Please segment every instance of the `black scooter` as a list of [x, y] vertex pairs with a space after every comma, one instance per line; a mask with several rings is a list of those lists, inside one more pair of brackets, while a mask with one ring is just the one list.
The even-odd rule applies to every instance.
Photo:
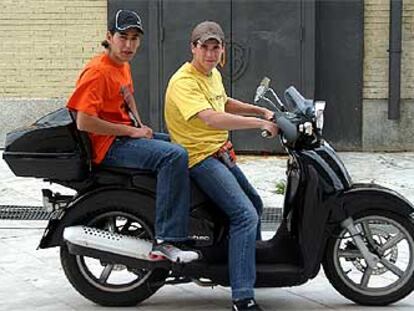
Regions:
[[[42, 118], [29, 127], [8, 133], [3, 157], [16, 175], [41, 178], [76, 190], [75, 196], [60, 195], [47, 189], [43, 190], [44, 206], [52, 215], [39, 246], [40, 248], [59, 247], [62, 267], [67, 277], [76, 290], [87, 298], [101, 305], [114, 306], [134, 305], [148, 298], [165, 284], [178, 284], [191, 281], [203, 286], [229, 285], [227, 260], [228, 238], [228, 222], [224, 214], [193, 184], [190, 232], [195, 248], [202, 252], [204, 259], [187, 264], [174, 264], [164, 260], [155, 260], [148, 257], [154, 235], [155, 176], [145, 171], [91, 165], [88, 135], [77, 130], [73, 117], [66, 109], [61, 109]], [[412, 292], [414, 285], [414, 206], [396, 192], [374, 184], [354, 184], [343, 164], [333, 149], [322, 137], [324, 103], [306, 99], [292, 86], [286, 90], [284, 104], [269, 86], [269, 80], [265, 79], [257, 89], [255, 101], [265, 101], [274, 107], [276, 122], [281, 130], [280, 139], [289, 156], [287, 167], [287, 183], [283, 212], [283, 220], [272, 240], [257, 242], [257, 276], [256, 287], [280, 287], [300, 285], [317, 275], [322, 264], [328, 279], [341, 294], [357, 303], [365, 305], [385, 305], [398, 301]]]

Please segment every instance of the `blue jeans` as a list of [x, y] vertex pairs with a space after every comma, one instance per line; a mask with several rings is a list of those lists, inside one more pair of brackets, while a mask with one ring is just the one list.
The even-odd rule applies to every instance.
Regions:
[[161, 133], [154, 133], [154, 139], [140, 138], [136, 139], [125, 137], [120, 137], [115, 140], [107, 153], [105, 158], [102, 164], [110, 166], [133, 168], [152, 171], [157, 175], [156, 197], [155, 236], [157, 239], [169, 241], [183, 241], [188, 239], [188, 229], [190, 198], [190, 192], [188, 162], [188, 155], [186, 150], [180, 146], [169, 142], [169, 135]]
[[230, 223], [229, 258], [229, 262], [230, 282], [232, 290], [232, 299], [235, 300], [254, 297], [254, 286], [256, 278], [256, 262], [255, 253], [256, 239], [259, 239], [258, 228], [260, 228], [260, 217], [263, 209], [263, 205], [260, 197], [237, 165], [231, 168], [229, 168], [217, 159], [213, 157], [209, 157], [190, 169], [190, 176], [217, 206], [223, 210], [229, 218]]

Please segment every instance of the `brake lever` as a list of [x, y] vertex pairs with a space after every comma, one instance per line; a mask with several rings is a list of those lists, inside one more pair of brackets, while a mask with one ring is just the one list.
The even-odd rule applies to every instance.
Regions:
[[275, 98], [277, 102], [280, 107], [279, 109], [283, 112], [286, 111], [286, 108], [282, 101], [281, 101], [279, 97], [276, 93], [272, 88], [269, 88], [269, 90], [271, 93]]

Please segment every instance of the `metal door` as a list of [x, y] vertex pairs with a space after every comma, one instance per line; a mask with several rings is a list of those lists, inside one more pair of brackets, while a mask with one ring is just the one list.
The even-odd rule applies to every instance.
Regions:
[[[313, 96], [314, 34], [314, 10], [313, 1], [307, 1], [307, 11], [304, 15], [304, 1], [234, 0], [192, 1], [184, 1], [162, 0], [162, 6], [162, 90], [164, 91], [169, 78], [182, 63], [191, 59], [189, 41], [191, 29], [198, 23], [204, 20], [214, 20], [221, 24], [226, 35], [227, 47], [227, 64], [221, 69], [228, 95], [247, 102], [252, 102], [256, 86], [264, 75], [271, 77], [274, 85], [278, 91], [282, 91], [290, 85], [295, 85], [300, 91]], [[256, 130], [233, 131], [232, 138], [236, 150], [246, 152], [270, 152], [281, 151], [280, 146], [274, 140], [266, 140], [260, 137], [260, 131]], [[304, 29], [306, 24], [310, 24], [306, 34]], [[305, 59], [304, 53], [309, 53]]]
[[[232, 2], [232, 59], [231, 70], [232, 74], [231, 93], [233, 97], [248, 102], [253, 103], [254, 91], [264, 75], [272, 79], [272, 85], [281, 97], [288, 86], [293, 85], [304, 95], [313, 96], [314, 90], [314, 37], [314, 8], [313, 1], [279, 1], [259, 0], [253, 1], [240, 0]], [[272, 139], [261, 139], [259, 130], [233, 131], [232, 138], [237, 150], [245, 152], [281, 152], [281, 146]]]
[[[181, 65], [192, 59], [190, 47], [190, 38], [192, 29], [199, 23], [206, 20], [210, 20], [218, 22], [222, 27], [226, 35], [226, 40], [229, 39], [231, 26], [231, 0], [225, 0], [195, 1], [193, 0], [163, 0], [161, 16], [162, 23], [161, 66], [161, 76], [162, 74], [161, 88], [162, 94], [165, 94], [167, 84], [170, 78]], [[220, 70], [224, 76], [229, 76], [230, 67], [226, 66]], [[225, 81], [226, 90], [229, 90], [230, 86], [229, 81]]]
[[[314, 14], [313, 1], [299, 0], [295, 1], [283, 0], [212, 0], [208, 1], [180, 0], [108, 0], [108, 13], [110, 17], [117, 8], [128, 8], [137, 10], [141, 16], [144, 24], [145, 34], [139, 53], [131, 63], [136, 92], [135, 96], [142, 119], [156, 130], [162, 130], [164, 126], [163, 110], [164, 94], [169, 78], [184, 62], [191, 60], [190, 45], [190, 34], [193, 27], [198, 23], [205, 20], [214, 20], [221, 24], [226, 35], [227, 47], [227, 64], [221, 69], [228, 95], [251, 103], [255, 89], [262, 77], [266, 75], [273, 79], [273, 84], [280, 93], [290, 85], [294, 85], [301, 91], [308, 95], [313, 96], [314, 22]], [[251, 131], [236, 131], [231, 135], [237, 150], [253, 152], [273, 152], [281, 150], [274, 140], [263, 140], [256, 129]]]
[[[219, 22], [226, 34], [230, 37], [231, 13], [231, 0], [223, 0], [197, 1], [193, 0], [108, 0], [108, 19], [117, 9], [124, 8], [135, 10], [140, 14], [143, 22], [145, 33], [138, 55], [133, 59], [131, 66], [135, 89], [135, 97], [142, 120], [156, 130], [164, 130], [164, 120], [163, 115], [165, 90], [170, 77], [184, 62], [191, 60], [190, 43], [190, 35], [194, 26], [203, 20], [213, 20]], [[222, 71], [223, 75], [228, 76], [230, 67], [226, 66]], [[225, 82], [226, 90], [230, 89], [230, 84]]]
[[316, 97], [327, 101], [327, 107], [325, 113], [325, 123], [324, 134], [333, 144], [336, 149], [343, 150], [361, 150], [362, 122], [363, 39], [363, 9], [364, 5], [363, 0], [325, 0], [317, 2], [317, 14], [316, 49], [317, 53], [316, 62]]

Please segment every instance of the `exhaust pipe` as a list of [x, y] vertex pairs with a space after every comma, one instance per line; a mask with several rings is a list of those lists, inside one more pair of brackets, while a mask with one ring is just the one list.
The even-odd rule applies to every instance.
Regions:
[[[158, 258], [150, 257], [150, 252], [152, 248], [152, 243], [148, 241], [130, 236], [123, 235], [85, 226], [72, 226], [64, 229], [63, 236], [69, 247], [69, 251], [75, 255], [88, 255], [92, 257], [100, 258], [102, 253], [110, 253], [118, 256], [127, 257], [131, 259], [145, 260], [150, 261], [155, 261], [163, 259], [162, 257]], [[84, 250], [82, 254], [80, 250]]]

